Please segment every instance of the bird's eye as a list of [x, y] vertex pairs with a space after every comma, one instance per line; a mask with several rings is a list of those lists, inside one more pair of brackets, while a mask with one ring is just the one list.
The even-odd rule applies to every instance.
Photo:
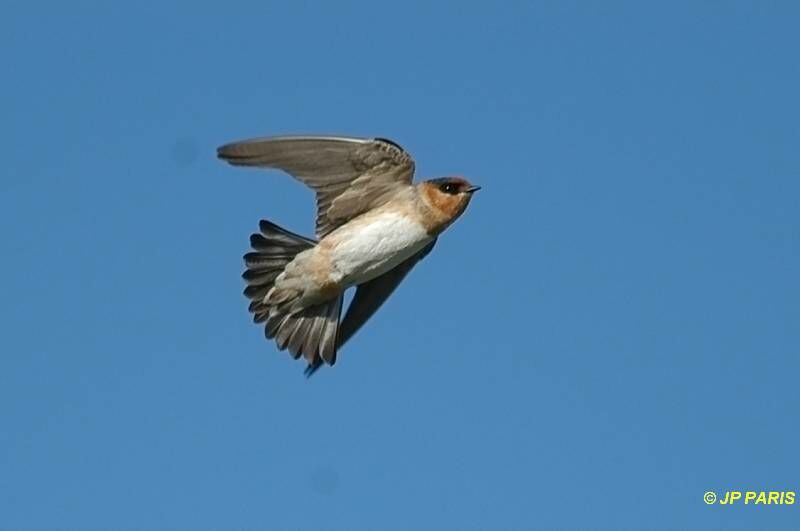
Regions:
[[450, 194], [454, 194], [458, 193], [458, 186], [454, 183], [445, 183], [441, 185], [440, 186], [440, 190], [444, 193]]

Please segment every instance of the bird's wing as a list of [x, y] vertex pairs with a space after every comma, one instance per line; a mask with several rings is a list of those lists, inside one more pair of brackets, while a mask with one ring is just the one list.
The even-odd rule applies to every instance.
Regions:
[[401, 187], [411, 185], [415, 165], [412, 158], [402, 147], [389, 140], [377, 138], [373, 139], [325, 136], [283, 136], [248, 140], [228, 144], [218, 148], [218, 156], [233, 165], [282, 169], [316, 191], [317, 207], [316, 234], [320, 239], [336, 228], [364, 212], [384, 203]]
[[337, 345], [340, 347], [358, 331], [363, 324], [377, 311], [416, 264], [426, 256], [433, 248], [436, 242], [435, 238], [431, 243], [393, 269], [374, 279], [358, 286], [352, 301], [339, 327]]

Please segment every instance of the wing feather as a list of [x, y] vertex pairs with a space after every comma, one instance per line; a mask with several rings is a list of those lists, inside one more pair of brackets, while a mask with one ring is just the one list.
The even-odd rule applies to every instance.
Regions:
[[272, 168], [283, 170], [313, 189], [317, 197], [317, 211], [316, 232], [319, 239], [341, 225], [363, 213], [384, 203], [401, 187], [411, 185], [415, 166], [412, 157], [396, 143], [383, 139], [325, 136], [282, 136], [254, 139], [231, 143], [218, 148], [218, 156], [233, 165]]

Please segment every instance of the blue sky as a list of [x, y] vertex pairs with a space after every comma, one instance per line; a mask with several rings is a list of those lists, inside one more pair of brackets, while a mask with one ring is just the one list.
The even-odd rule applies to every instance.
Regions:
[[[797, 411], [800, 334], [800, 125], [797, 5], [791, 2], [450, 2], [35, 3], [11, 1], [0, 20], [0, 135], [4, 160], [0, 185], [2, 353], [0, 368], [0, 529], [141, 529], [430, 530], [529, 529], [798, 529], [800, 506], [706, 506], [701, 499], [707, 490], [800, 490]], [[249, 235], [261, 217], [308, 235], [313, 229], [313, 195], [287, 176], [228, 167], [215, 159], [216, 145], [251, 136], [308, 132], [390, 137], [414, 154], [420, 178], [462, 173], [485, 189], [375, 318], [341, 351], [338, 365], [306, 381], [302, 364], [277, 351], [249, 321], [240, 273]]]

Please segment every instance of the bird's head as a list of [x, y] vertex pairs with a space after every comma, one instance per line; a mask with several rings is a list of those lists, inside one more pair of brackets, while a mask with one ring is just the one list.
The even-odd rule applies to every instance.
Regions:
[[454, 221], [463, 213], [470, 201], [474, 192], [478, 191], [482, 187], [473, 185], [467, 180], [461, 177], [444, 177], [425, 181], [419, 184], [422, 198], [434, 212], [436, 216], [441, 219], [441, 230]]

